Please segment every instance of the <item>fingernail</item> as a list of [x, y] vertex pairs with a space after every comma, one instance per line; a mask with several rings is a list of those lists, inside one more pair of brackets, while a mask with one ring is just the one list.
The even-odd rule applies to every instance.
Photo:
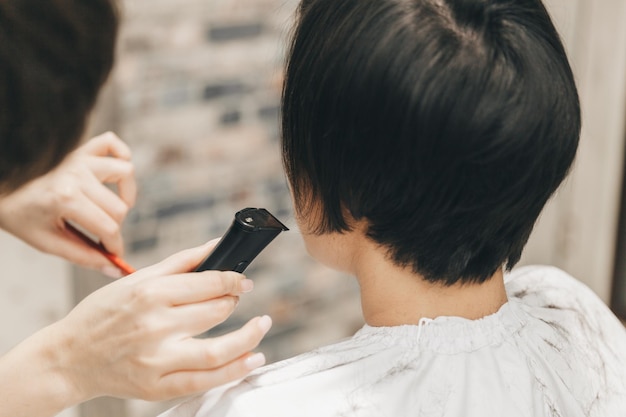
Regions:
[[206, 242], [204, 246], [214, 246], [218, 244], [221, 239], [222, 238], [216, 238], [211, 240], [207, 242]]
[[266, 361], [265, 355], [262, 353], [257, 353], [245, 359], [245, 365], [248, 369], [252, 370], [264, 365]]
[[264, 334], [268, 332], [272, 325], [272, 320], [269, 316], [265, 315], [260, 318], [258, 322], [258, 325]]
[[122, 277], [122, 272], [118, 269], [116, 267], [110, 266], [105, 266], [100, 269], [101, 273], [111, 278], [117, 279]]
[[252, 280], [248, 279], [243, 279], [240, 283], [240, 289], [242, 293], [248, 293], [252, 291], [254, 287], [254, 283]]

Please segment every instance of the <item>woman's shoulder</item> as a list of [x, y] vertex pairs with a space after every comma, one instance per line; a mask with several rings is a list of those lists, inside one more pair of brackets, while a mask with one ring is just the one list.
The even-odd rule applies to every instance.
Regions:
[[524, 304], [540, 307], [578, 309], [597, 308], [609, 310], [598, 296], [587, 286], [561, 269], [551, 266], [525, 266], [513, 270], [505, 275], [505, 285], [509, 298], [522, 300]]
[[586, 285], [558, 268], [546, 266], [530, 266], [517, 269], [506, 276], [505, 283], [509, 299], [520, 304], [526, 312], [536, 322], [550, 325], [561, 330], [557, 333], [567, 332], [573, 343], [604, 343], [610, 347], [626, 347], [626, 330], [623, 325], [604, 302]]
[[[315, 413], [330, 413], [334, 404], [341, 400], [343, 394], [341, 390], [331, 390], [332, 386], [339, 387], [346, 385], [353, 375], [345, 370], [345, 365], [370, 359], [386, 347], [382, 345], [369, 343], [357, 333], [355, 337], [265, 366], [253, 372], [245, 379], [192, 398], [163, 414], [159, 417], [236, 417], [254, 415], [259, 417], [264, 416], [282, 416], [293, 415], [302, 406], [301, 416], [311, 416], [312, 406], [311, 400], [315, 401]], [[324, 392], [324, 402], [319, 401], [319, 392]]]
[[[616, 415], [615, 410], [622, 409], [626, 404], [626, 331], [623, 325], [607, 306], [590, 288], [567, 273], [555, 267], [539, 266], [518, 268], [506, 276], [505, 283], [509, 299], [521, 307], [527, 324], [520, 333], [517, 344], [527, 359], [535, 379], [540, 382], [542, 388], [547, 380], [560, 381], [573, 402], [589, 416]], [[544, 392], [544, 396], [550, 400], [555, 394]]]

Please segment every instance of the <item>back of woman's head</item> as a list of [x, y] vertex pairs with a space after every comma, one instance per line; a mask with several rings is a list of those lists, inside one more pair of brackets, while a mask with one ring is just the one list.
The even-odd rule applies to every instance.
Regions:
[[348, 217], [368, 221], [368, 236], [385, 247], [396, 264], [409, 267], [432, 282], [483, 282], [505, 264], [510, 268], [517, 262], [540, 211], [566, 175], [575, 156], [580, 130], [580, 108], [574, 80], [561, 42], [541, 0], [303, 0], [288, 57], [282, 107], [283, 157], [300, 216], [321, 212], [317, 233], [348, 231]]
[[118, 21], [114, 0], [8, 0], [0, 2], [0, 192], [12, 191], [31, 179], [48, 171], [58, 164], [68, 152], [77, 145], [82, 135], [87, 117], [93, 106], [100, 88], [110, 72], [113, 62]]

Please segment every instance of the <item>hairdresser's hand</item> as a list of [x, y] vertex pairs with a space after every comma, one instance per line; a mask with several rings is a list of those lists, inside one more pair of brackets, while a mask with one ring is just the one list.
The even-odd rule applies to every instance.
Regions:
[[[130, 150], [114, 133], [107, 133], [91, 140], [73, 152], [53, 171], [27, 184], [20, 189], [0, 199], [0, 227], [41, 251], [63, 257], [72, 262], [94, 268], [108, 267], [108, 261], [99, 253], [85, 244], [64, 228], [64, 220], [71, 220], [98, 237], [109, 251], [119, 255], [123, 253], [123, 243], [119, 227], [135, 201], [136, 189]], [[103, 184], [116, 184], [118, 193], [114, 192]]]
[[250, 353], [258, 344], [271, 325], [269, 317], [255, 318], [240, 330], [225, 336], [202, 340], [192, 338], [224, 321], [233, 311], [241, 293], [252, 289], [252, 282], [233, 272], [182, 273], [193, 269], [211, 249], [215, 241], [207, 245], [180, 253], [154, 266], [142, 270], [95, 292], [78, 305], [60, 325], [65, 328], [66, 345], [73, 351], [67, 362], [71, 382], [86, 396], [104, 395], [159, 400], [200, 392], [244, 376], [253, 369], [264, 363], [263, 355]]
[[240, 329], [224, 336], [206, 339], [197, 339], [192, 337], [213, 327], [227, 318], [236, 306], [239, 294], [252, 290], [252, 282], [237, 273], [210, 271], [195, 273], [183, 273], [194, 268], [210, 250], [215, 241], [204, 246], [182, 252], [160, 263], [105, 286], [84, 299], [68, 316], [28, 339], [0, 360], [0, 415], [40, 417], [53, 415], [63, 409], [91, 398], [105, 395], [153, 400], [161, 400], [197, 393], [240, 378], [264, 363], [264, 355], [252, 353], [271, 325], [270, 317], [255, 317]]

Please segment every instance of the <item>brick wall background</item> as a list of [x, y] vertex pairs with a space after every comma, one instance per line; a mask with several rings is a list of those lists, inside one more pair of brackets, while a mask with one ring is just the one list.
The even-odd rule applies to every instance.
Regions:
[[[105, 119], [99, 129], [113, 129], [132, 147], [140, 186], [137, 206], [129, 215], [124, 232], [127, 242], [127, 260], [137, 268], [151, 264], [177, 251], [199, 244], [224, 234], [235, 212], [245, 207], [265, 207], [290, 227], [291, 231], [282, 234], [260, 255], [245, 273], [256, 282], [255, 291], [242, 299], [235, 315], [208, 336], [235, 329], [254, 316], [268, 313], [275, 319], [273, 328], [259, 349], [273, 362], [351, 335], [362, 323], [355, 281], [316, 264], [306, 254], [292, 216], [291, 203], [281, 164], [278, 137], [278, 122], [284, 42], [292, 21], [295, 0], [126, 0], [123, 4], [124, 21], [119, 42], [117, 67], [96, 118]], [[126, 413], [133, 416], [153, 415], [165, 405], [133, 401], [126, 404]], [[98, 415], [97, 407], [83, 407], [82, 415]], [[88, 273], [78, 271], [76, 280], [91, 279]]]
[[[129, 216], [125, 229], [129, 262], [138, 267], [153, 263], [174, 252], [220, 236], [231, 223], [235, 212], [245, 207], [266, 207], [293, 229], [279, 236], [245, 273], [257, 282], [255, 294], [241, 301], [239, 314], [225, 325], [226, 330], [236, 327], [253, 315], [269, 312], [274, 317], [275, 326], [264, 347], [272, 360], [292, 355], [319, 343], [329, 331], [334, 336], [347, 334], [360, 324], [358, 304], [354, 304], [355, 285], [350, 278], [340, 276], [308, 259], [292, 218], [291, 203], [280, 160], [278, 136], [278, 120], [284, 40], [290, 26], [295, 2], [290, 0], [178, 0], [127, 0], [124, 4], [125, 19], [120, 38], [117, 66], [113, 81], [116, 130], [133, 148], [140, 188], [137, 206]], [[333, 319], [328, 326], [308, 324], [320, 313], [343, 308], [347, 301], [356, 314], [342, 314], [346, 319]]]

